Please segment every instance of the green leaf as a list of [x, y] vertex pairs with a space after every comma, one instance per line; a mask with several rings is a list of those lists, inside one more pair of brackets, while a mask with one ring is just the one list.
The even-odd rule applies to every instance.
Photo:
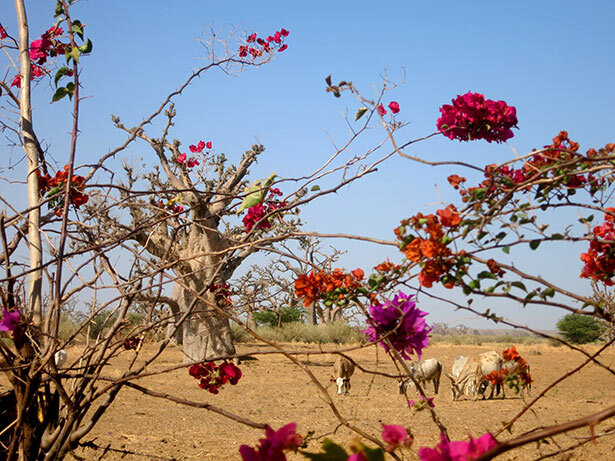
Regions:
[[472, 190], [470, 194], [473, 201], [474, 200], [479, 200], [483, 198], [484, 198], [485, 194], [486, 194], [487, 190], [486, 188], [477, 188]]
[[72, 29], [73, 33], [77, 34], [82, 41], [83, 39], [83, 27], [80, 21], [78, 20], [73, 20], [72, 23]]
[[322, 446], [323, 452], [319, 453], [312, 453], [301, 451], [302, 454], [308, 459], [315, 461], [346, 461], [349, 455], [341, 446], [335, 443], [329, 439], [324, 439]]
[[54, 18], [59, 16], [63, 14], [64, 12], [63, 6], [61, 1], [59, 1], [56, 3], [56, 7], [54, 13]]
[[366, 107], [362, 107], [358, 109], [355, 116], [355, 121], [358, 121], [368, 110], [368, 108]]
[[480, 289], [480, 282], [478, 279], [474, 279], [476, 280], [472, 280], [469, 284], [469, 287], [474, 290], [476, 290]]
[[68, 46], [65, 53], [65, 55], [67, 63], [72, 59], [76, 62], [78, 63], [79, 61], [80, 52], [78, 47], [72, 47], [69, 51]]
[[380, 448], [370, 448], [362, 444], [362, 451], [368, 461], [384, 461], [385, 459], [384, 450]]
[[501, 240], [505, 238], [507, 234], [506, 232], [502, 231], [503, 232], [499, 232], [495, 237], [496, 240]]
[[555, 291], [554, 288], [550, 287], [549, 287], [542, 292], [541, 295], [543, 298], [552, 297], [555, 295]]
[[58, 82], [60, 78], [66, 75], [70, 72], [70, 69], [67, 67], [66, 66], [59, 68], [54, 77], [54, 83], [56, 86], [57, 87]]
[[557, 233], [553, 234], [550, 236], [551, 240], [560, 240], [564, 239], [564, 235]]
[[65, 97], [68, 93], [67, 89], [64, 87], [58, 87], [56, 91], [52, 98], [52, 103], [60, 100]]
[[536, 239], [529, 242], [529, 245], [532, 250], [536, 250], [539, 246], [542, 240]]
[[518, 287], [516, 288], [522, 289], [522, 290], [527, 292], [527, 288], [526, 287], [522, 282], [518, 281], [513, 281], [512, 283], [511, 281], [511, 286]]
[[508, 246], [503, 247], [502, 250], [505, 254], [509, 254], [510, 252], [510, 246], [506, 245]]
[[492, 273], [489, 271], [483, 271], [479, 273], [477, 277], [480, 279], [484, 279], [486, 278], [493, 279], [497, 279], [497, 276], [496, 276]]
[[314, 185], [313, 187], [312, 185], [311, 191], [314, 192], [319, 191], [321, 190], [320, 186], [316, 185]]
[[262, 179], [254, 181], [251, 185], [244, 190], [245, 196], [240, 207], [237, 212], [237, 214], [241, 213], [245, 209], [247, 209], [260, 203], [264, 200], [269, 188], [277, 175], [274, 171], [264, 182], [264, 185]]
[[93, 47], [93, 45], [90, 39], [88, 39], [84, 44], [79, 47], [79, 51], [82, 53], [87, 54], [91, 52]]

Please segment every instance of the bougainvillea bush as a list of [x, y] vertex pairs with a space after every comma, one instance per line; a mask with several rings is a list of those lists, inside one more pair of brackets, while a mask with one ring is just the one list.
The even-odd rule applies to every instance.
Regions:
[[[440, 415], [439, 397], [429, 397], [407, 361], [421, 359], [430, 342], [429, 314], [431, 297], [491, 321], [549, 337], [520, 322], [504, 319], [488, 308], [494, 299], [613, 323], [612, 312], [602, 300], [535, 273], [535, 267], [509, 259], [528, 251], [543, 252], [547, 245], [559, 245], [579, 267], [578, 276], [588, 283], [612, 286], [615, 278], [614, 208], [611, 203], [615, 144], [581, 148], [571, 132], [546, 133], [540, 148], [499, 163], [480, 164], [474, 159], [457, 160], [454, 142], [448, 143], [451, 163], [423, 159], [409, 152], [410, 146], [438, 137], [449, 141], [508, 143], [518, 131], [519, 121], [514, 103], [472, 90], [442, 105], [432, 133], [406, 140], [403, 134], [411, 104], [394, 95], [395, 86], [385, 81], [375, 99], [366, 98], [349, 79], [335, 83], [329, 74], [324, 89], [345, 104], [352, 135], [316, 172], [290, 178], [280, 171], [255, 179], [249, 172], [266, 149], [258, 143], [235, 155], [223, 153], [215, 134], [204, 130], [182, 140], [173, 138], [179, 120], [174, 102], [213, 69], [236, 76], [292, 53], [292, 31], [214, 33], [203, 45], [208, 59], [137, 124], [112, 116], [112, 125], [126, 138], [117, 147], [101, 146], [99, 159], [83, 161], [78, 150], [89, 134], [78, 125], [83, 94], [82, 67], [97, 56], [86, 22], [76, 18], [77, 2], [57, 0], [40, 36], [31, 36], [24, 0], [15, 1], [16, 30], [0, 23], [0, 46], [11, 69], [1, 82], [2, 126], [10, 145], [22, 147], [26, 160], [15, 174], [28, 206], [21, 210], [15, 197], [2, 198], [7, 205], [0, 218], [1, 264], [0, 364], [9, 388], [1, 393], [0, 457], [10, 460], [62, 459], [82, 445], [106, 454], [107, 448], [85, 439], [125, 388], [184, 407], [210, 412], [254, 429], [262, 437], [254, 445], [238, 440], [233, 454], [245, 460], [285, 460], [291, 451], [312, 460], [371, 461], [387, 459], [456, 460], [483, 459], [581, 427], [589, 427], [593, 439], [610, 435], [593, 431], [596, 424], [615, 415], [613, 405], [550, 427], [536, 421], [536, 431], [516, 435], [513, 424], [546, 395], [546, 390], [529, 400], [503, 424], [453, 441]], [[409, 378], [416, 386], [417, 398], [401, 397], [408, 417], [401, 421], [381, 421], [377, 431], [356, 418], [345, 417], [327, 382], [322, 382], [300, 358], [297, 347], [262, 338], [250, 328], [247, 314], [258, 307], [250, 287], [232, 281], [244, 261], [257, 252], [276, 255], [278, 268], [294, 278], [282, 288], [289, 306], [340, 308], [335, 312], [358, 314], [364, 335], [360, 347], [375, 347], [398, 371], [385, 379]], [[395, 248], [396, 256], [365, 268], [322, 267], [307, 238], [318, 236], [298, 218], [301, 210], [374, 172], [393, 155], [429, 165], [454, 164], [458, 170], [445, 178], [456, 198], [432, 211], [399, 209], [399, 224], [390, 230], [390, 241], [360, 238]], [[233, 347], [230, 322], [246, 330], [257, 346], [251, 354], [277, 354], [303, 374], [339, 425], [357, 434], [348, 447], [335, 441], [336, 433], [314, 435], [291, 420], [276, 424], [258, 419], [258, 412], [246, 407], [235, 413], [216, 404], [216, 397], [237, 392], [249, 378], [249, 367]], [[58, 114], [70, 113], [69, 143], [51, 155], [45, 147], [45, 124], [32, 117], [31, 96], [46, 97]], [[529, 362], [511, 346], [501, 354], [511, 367], [477, 377], [477, 388], [490, 381], [518, 392], [532, 384]], [[176, 394], [176, 389], [148, 388], [148, 375], [178, 371], [195, 387], [190, 399]], [[413, 434], [414, 416], [422, 410], [440, 434], [439, 443], [422, 440]], [[169, 345], [180, 346], [185, 362], [172, 365], [158, 359]], [[615, 375], [612, 366], [563, 339], [552, 337], [588, 359]], [[142, 166], [115, 162], [123, 155], [130, 157], [132, 149], [150, 152]], [[81, 320], [68, 335], [61, 334], [61, 323], [78, 308]], [[562, 224], [553, 217], [567, 208], [579, 213], [578, 222]], [[355, 141], [377, 131], [385, 140], [368, 149]], [[120, 353], [129, 358], [120, 373], [108, 369]], [[309, 354], [345, 354], [350, 351], [324, 347]], [[363, 373], [383, 375], [369, 364], [353, 364]], [[549, 456], [574, 448], [575, 441], [553, 448]], [[545, 387], [550, 389], [578, 371], [578, 367]], [[280, 393], [279, 377], [273, 377], [271, 392]]]

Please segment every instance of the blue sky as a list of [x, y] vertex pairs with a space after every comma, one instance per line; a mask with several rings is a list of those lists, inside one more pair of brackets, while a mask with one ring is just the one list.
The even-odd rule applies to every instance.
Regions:
[[[211, 29], [234, 28], [240, 36], [255, 32], [266, 35], [282, 27], [290, 30], [288, 49], [267, 66], [231, 78], [214, 72], [199, 81], [177, 102], [178, 116], [174, 136], [188, 144], [205, 138], [233, 161], [254, 142], [262, 142], [268, 150], [253, 172], [255, 178], [264, 177], [274, 170], [282, 177], [297, 176], [315, 168], [333, 153], [329, 136], [340, 143], [348, 136], [342, 114], [355, 112], [358, 103], [350, 97], [334, 98], [325, 92], [324, 78], [331, 73], [334, 81], [350, 80], [367, 96], [372, 98], [384, 72], [393, 80], [405, 79], [405, 83], [386, 96], [400, 103], [402, 119], [410, 123], [399, 135], [404, 141], [434, 132], [439, 106], [468, 91], [477, 91], [492, 99], [503, 99], [518, 109], [519, 129], [507, 145], [491, 145], [485, 142], [462, 144], [438, 138], [419, 144], [408, 152], [432, 159], [462, 160], [481, 165], [502, 161], [513, 155], [512, 147], [520, 154], [548, 143], [563, 128], [584, 148], [613, 142], [615, 95], [612, 84], [615, 37], [611, 32], [615, 7], [612, 2], [526, 1], [511, 3], [487, 1], [391, 2], [248, 2], [107, 0], [103, 2], [82, 0], [74, 7], [72, 15], [82, 21], [95, 46], [92, 55], [82, 60], [84, 93], [91, 96], [82, 106], [79, 163], [89, 163], [124, 139], [111, 125], [110, 114], [119, 115], [126, 124], [137, 123], [154, 109], [160, 101], [202, 63], [202, 48], [197, 39]], [[400, 158], [394, 158], [369, 177], [304, 209], [303, 216], [310, 230], [367, 235], [390, 240], [399, 221], [421, 210], [434, 211], [439, 191], [445, 200], [454, 200], [444, 179], [455, 170], [424, 167]], [[66, 101], [49, 106], [49, 89], [41, 84], [34, 119], [56, 158], [63, 165], [70, 127]], [[590, 284], [578, 280], [580, 246], [544, 253], [532, 263], [538, 271], [586, 291]], [[341, 263], [349, 269], [359, 266], [368, 269], [388, 256], [399, 261], [400, 254], [384, 248], [336, 241], [331, 244], [350, 250]], [[49, 27], [53, 1], [27, 1], [33, 39]], [[562, 312], [526, 310], [524, 321], [538, 328], [552, 328]], [[452, 322], [469, 316], [446, 308], [425, 306], [431, 312], [430, 320]], [[132, 158], [152, 156], [144, 146], [129, 151]], [[516, 315], [517, 306], [501, 307], [503, 315]], [[7, 30], [14, 26], [13, 16], [1, 17]], [[484, 328], [485, 322], [463, 320], [465, 324]], [[13, 162], [20, 154], [2, 146]], [[560, 273], [553, 268], [567, 267]]]

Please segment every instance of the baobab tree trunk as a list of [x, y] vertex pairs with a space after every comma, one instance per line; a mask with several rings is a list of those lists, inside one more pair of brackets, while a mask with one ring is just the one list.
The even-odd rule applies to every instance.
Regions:
[[[211, 307], [216, 301], [214, 293], [206, 292], [203, 296], [208, 302], [197, 301], [190, 315], [182, 325], [183, 335], [183, 342], [184, 362], [189, 363], [217, 358], [234, 356], [236, 352], [232, 339], [229, 319]], [[189, 309], [195, 297], [187, 290], [180, 286], [174, 288], [174, 293], [181, 293], [178, 299], [180, 310], [183, 314]], [[223, 309], [227, 306], [219, 306]], [[193, 290], [199, 292], [201, 290]]]
[[316, 325], [317, 323], [317, 318], [315, 305], [316, 304], [312, 303], [307, 307], [306, 312], [306, 324], [311, 325]]

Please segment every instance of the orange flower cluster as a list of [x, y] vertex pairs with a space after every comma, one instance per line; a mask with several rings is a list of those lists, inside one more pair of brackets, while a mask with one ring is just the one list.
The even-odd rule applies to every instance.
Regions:
[[375, 268], [377, 271], [385, 273], [397, 270], [401, 268], [401, 267], [402, 266], [391, 263], [387, 258], [387, 260], [377, 265]]
[[[437, 210], [437, 215], [430, 214], [425, 216], [420, 212], [409, 220], [402, 221], [402, 225], [394, 230], [398, 239], [403, 242], [408, 238], [404, 235], [406, 226], [410, 226], [417, 230], [424, 230], [426, 237], [414, 237], [401, 248], [407, 259], [416, 263], [421, 263], [422, 269], [419, 275], [419, 284], [428, 288], [450, 270], [455, 261], [449, 248], [445, 236], [444, 227], [453, 228], [457, 227], [461, 221], [461, 217], [454, 205], [449, 205], [445, 209]], [[449, 289], [454, 286], [454, 282], [450, 281], [443, 285]]]
[[[40, 170], [37, 170], [37, 174], [39, 186], [39, 193], [41, 197], [48, 195], [50, 208], [56, 208], [55, 212], [56, 216], [61, 216], [63, 211], [64, 203], [64, 188], [68, 177], [69, 165], [65, 165], [64, 170], [57, 171], [55, 177], [51, 177], [49, 174], [41, 175]], [[77, 175], [72, 175], [70, 182], [69, 201], [77, 208], [86, 203], [89, 199], [88, 195], [83, 193], [85, 186], [85, 177]]]
[[529, 386], [533, 381], [531, 377], [529, 364], [518, 353], [515, 346], [513, 346], [503, 351], [503, 357], [505, 361], [515, 361], [515, 368], [510, 371], [506, 369], [501, 370], [507, 381], [512, 383], [519, 382], [524, 386]]
[[364, 271], [359, 268], [354, 270], [350, 273], [346, 273], [341, 269], [337, 268], [331, 273], [327, 273], [323, 271], [317, 272], [311, 271], [308, 275], [301, 274], [295, 281], [295, 292], [298, 297], [303, 297], [305, 306], [309, 306], [315, 301], [320, 298], [326, 297], [331, 292], [338, 290], [341, 292], [337, 295], [339, 299], [344, 299], [349, 292], [359, 287], [364, 276]]
[[489, 381], [491, 384], [496, 385], [502, 385], [504, 382], [505, 375], [508, 371], [504, 369], [501, 370], [495, 370], [489, 373], [488, 375], [484, 376], [484, 379]]

